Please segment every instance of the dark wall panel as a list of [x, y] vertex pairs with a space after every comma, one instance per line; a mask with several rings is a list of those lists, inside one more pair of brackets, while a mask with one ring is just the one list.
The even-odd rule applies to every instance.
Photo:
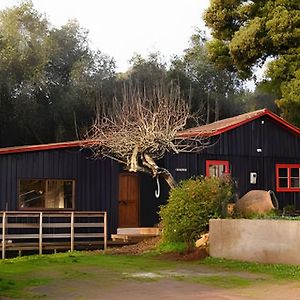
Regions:
[[109, 227], [109, 231], [115, 231], [117, 224], [116, 218], [118, 181], [118, 172], [119, 168], [118, 164], [108, 159], [101, 159], [95, 160], [90, 158], [90, 153], [86, 150], [74, 149], [64, 149], [23, 153], [4, 155], [0, 155], [0, 168], [1, 172], [0, 185], [0, 210], [18, 210], [18, 185], [19, 179], [28, 179], [32, 178], [41, 179], [75, 179], [75, 210], [103, 210], [108, 212]]
[[[300, 163], [300, 138], [265, 115], [264, 117], [259, 118], [218, 136], [211, 138], [211, 145], [199, 153], [173, 154], [169, 154], [165, 156], [164, 163], [165, 167], [170, 170], [177, 181], [195, 176], [205, 175], [205, 160], [228, 160], [230, 163], [230, 168], [232, 176], [237, 182], [240, 197], [250, 190], [257, 189], [271, 190], [276, 191], [276, 163]], [[295, 204], [297, 209], [300, 209], [300, 193], [288, 192], [277, 192], [276, 194], [281, 208], [290, 204]], [[250, 182], [250, 172], [257, 172], [257, 184], [251, 184]], [[261, 152], [256, 150], [261, 148]]]

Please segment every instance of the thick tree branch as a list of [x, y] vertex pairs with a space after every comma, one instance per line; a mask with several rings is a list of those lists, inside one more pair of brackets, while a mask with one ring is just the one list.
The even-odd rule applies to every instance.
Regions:
[[163, 157], [166, 152], [178, 153], [183, 152], [199, 151], [207, 146], [207, 139], [200, 137], [193, 138], [181, 137], [178, 133], [185, 128], [187, 124], [193, 117], [190, 113], [189, 105], [186, 101], [182, 99], [178, 86], [165, 87], [157, 85], [154, 89], [141, 92], [131, 87], [124, 89], [123, 98], [121, 101], [114, 99], [110, 107], [103, 107], [101, 115], [98, 111], [97, 118], [87, 134], [86, 138], [92, 142], [87, 145], [92, 149], [95, 157], [109, 157], [123, 163], [125, 168], [131, 172], [145, 172], [150, 174], [154, 177], [159, 176], [163, 177], [172, 188], [176, 186], [176, 182], [168, 170], [159, 167], [155, 162]]

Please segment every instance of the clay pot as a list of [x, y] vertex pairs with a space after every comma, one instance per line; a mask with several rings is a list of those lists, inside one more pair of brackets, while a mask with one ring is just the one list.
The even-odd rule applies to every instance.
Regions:
[[248, 216], [252, 214], [264, 214], [269, 212], [275, 209], [278, 209], [278, 203], [275, 194], [271, 191], [256, 190], [252, 190], [247, 193], [241, 198], [237, 201], [235, 207], [235, 211], [239, 214], [243, 216]]

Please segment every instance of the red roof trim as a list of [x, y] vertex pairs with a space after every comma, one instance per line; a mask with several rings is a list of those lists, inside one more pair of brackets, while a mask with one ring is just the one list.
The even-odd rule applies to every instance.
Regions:
[[201, 125], [199, 128], [199, 132], [195, 131], [188, 132], [189, 130], [185, 132], [179, 133], [179, 135], [178, 136], [183, 138], [199, 136], [203, 136], [207, 137], [219, 135], [223, 133], [231, 130], [240, 126], [244, 124], [252, 121], [261, 117], [262, 116], [266, 115], [277, 122], [284, 127], [292, 132], [297, 135], [300, 135], [300, 129], [293, 125], [289, 123], [283, 119], [267, 109], [263, 109], [255, 115], [239, 122], [237, 122], [231, 125], [225, 126], [212, 132], [207, 132], [201, 133]]
[[[241, 121], [222, 127], [211, 132], [205, 132], [201, 133], [201, 126], [198, 132], [196, 131], [187, 130], [177, 134], [178, 138], [185, 138], [201, 136], [208, 137], [218, 135], [233, 129], [240, 126], [244, 124], [252, 121], [262, 116], [266, 115], [281, 125], [295, 134], [300, 136], [300, 129], [294, 126], [270, 111], [266, 109], [263, 109], [258, 111], [254, 112], [253, 111], [254, 115]], [[21, 146], [5, 148], [0, 149], [0, 154], [8, 154], [28, 152], [58, 149], [67, 148], [80, 147], [93, 143], [90, 141], [71, 141], [67, 142], [63, 142], [37, 145]]]
[[68, 141], [70, 142], [65, 142], [46, 144], [37, 145], [21, 146], [5, 148], [0, 149], [0, 155], [5, 154], [10, 154], [28, 152], [57, 149], [66, 148], [81, 147], [90, 143], [89, 141]]

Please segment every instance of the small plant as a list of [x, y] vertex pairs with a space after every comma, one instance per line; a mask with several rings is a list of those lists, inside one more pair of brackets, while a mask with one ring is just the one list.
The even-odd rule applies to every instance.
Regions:
[[296, 214], [296, 210], [295, 205], [288, 205], [283, 208], [283, 212], [282, 215], [285, 216], [295, 216]]
[[227, 177], [221, 178], [211, 177], [213, 178], [202, 177], [182, 181], [177, 188], [172, 189], [169, 198], [167, 205], [161, 206], [160, 215], [163, 226], [163, 240], [166, 242], [185, 242], [190, 249], [194, 244], [195, 240], [202, 234], [207, 232], [209, 220], [211, 218], [225, 217], [227, 205], [233, 197], [233, 186], [232, 181]]

